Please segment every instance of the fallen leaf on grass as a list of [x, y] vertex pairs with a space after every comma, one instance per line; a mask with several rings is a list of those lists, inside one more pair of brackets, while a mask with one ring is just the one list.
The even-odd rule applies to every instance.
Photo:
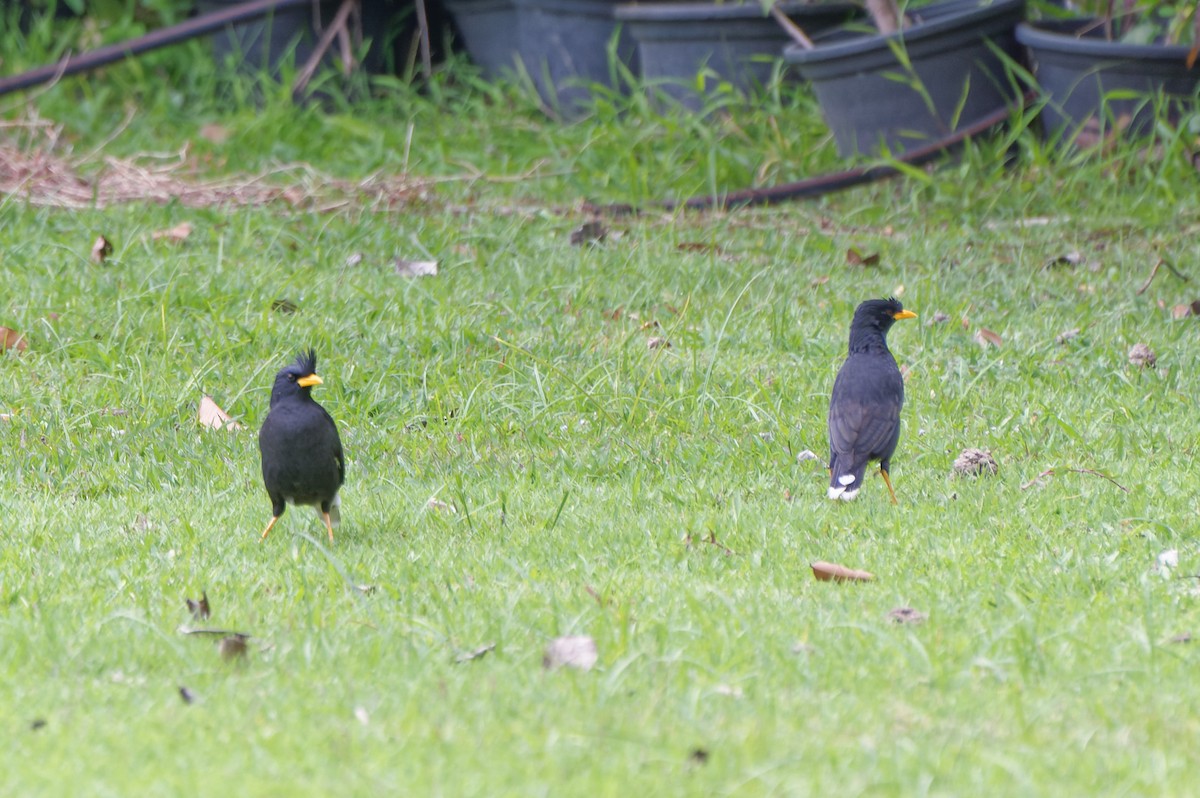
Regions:
[[1055, 266], [1077, 266], [1083, 263], [1084, 259], [1083, 255], [1077, 251], [1071, 251], [1050, 259], [1046, 264], [1047, 268]]
[[295, 314], [298, 310], [298, 306], [293, 302], [284, 298], [278, 298], [272, 301], [271, 306], [271, 311], [287, 314]]
[[436, 276], [438, 273], [438, 262], [432, 261], [408, 260], [399, 258], [394, 261], [395, 274], [404, 277], [417, 277]]
[[571, 232], [569, 239], [572, 246], [579, 246], [585, 243], [596, 243], [602, 241], [606, 238], [608, 231], [601, 221], [592, 221], [584, 224], [575, 230]]
[[874, 575], [867, 571], [852, 569], [842, 565], [823, 561], [817, 561], [810, 564], [815, 578], [820, 581], [844, 582], [849, 581], [871, 581], [875, 579]]
[[997, 473], [998, 466], [994, 458], [988, 451], [976, 448], [965, 448], [953, 462], [953, 470], [956, 474], [977, 476], [985, 473], [993, 475]]
[[28, 344], [24, 336], [20, 333], [8, 327], [0, 326], [0, 351], [6, 351], [9, 349], [14, 349], [20, 353], [26, 351]]
[[913, 608], [907, 607], [900, 607], [889, 611], [888, 616], [893, 622], [900, 624], [919, 624], [924, 622], [928, 618], [925, 614]]
[[101, 235], [95, 239], [90, 252], [90, 257], [93, 262], [98, 264], [103, 263], [113, 250], [113, 245], [105, 236]]
[[820, 457], [810, 450], [807, 449], [800, 452], [796, 458], [798, 463], [808, 461], [821, 461]]
[[1080, 334], [1081, 330], [1080, 328], [1073, 328], [1057, 335], [1055, 340], [1057, 344], [1062, 345], [1076, 338]]
[[193, 618], [198, 620], [202, 619], [206, 619], [210, 617], [210, 606], [207, 598], [206, 591], [203, 591], [201, 600], [197, 601], [190, 598], [185, 599], [186, 605]]
[[975, 332], [974, 340], [986, 349], [990, 345], [998, 348], [1002, 346], [1003, 340], [1000, 335], [986, 328], [981, 327]]
[[1180, 320], [1193, 315], [1193, 309], [1191, 304], [1178, 304], [1172, 307], [1171, 315], [1173, 320]]
[[435, 497], [431, 497], [427, 503], [427, 509], [438, 511], [447, 511], [451, 513], [456, 513], [457, 511], [454, 506], [440, 500]]
[[676, 247], [678, 250], [686, 252], [712, 252], [718, 254], [722, 252], [721, 248], [714, 244], [699, 242], [680, 242]]
[[496, 649], [496, 643], [489, 643], [478, 647], [471, 651], [463, 653], [456, 657], [455, 662], [459, 664], [478, 660]]
[[880, 260], [880, 253], [873, 253], [865, 255], [855, 247], [849, 247], [846, 252], [846, 260], [848, 265], [855, 266], [869, 267], [878, 265]]
[[652, 337], [647, 340], [647, 345], [649, 349], [667, 348], [671, 348], [672, 346], [669, 340], [664, 337]]
[[178, 244], [186, 240], [190, 235], [193, 229], [192, 225], [188, 222], [182, 222], [171, 228], [166, 229], [153, 232], [151, 236], [153, 240], [164, 240], [170, 243]]
[[1131, 364], [1140, 368], [1151, 367], [1155, 365], [1157, 359], [1156, 354], [1149, 346], [1144, 343], [1136, 343], [1130, 349], [1128, 353], [1128, 359]]
[[936, 311], [926, 323], [928, 325], [939, 324], [947, 322], [950, 319], [949, 315], [941, 311]]
[[210, 396], [205, 395], [200, 402], [198, 414], [199, 423], [203, 426], [216, 430], [222, 429], [239, 430], [243, 428], [241, 424], [234, 420], [220, 408]]
[[552, 640], [545, 650], [542, 663], [543, 667], [548, 670], [563, 667], [571, 667], [586, 671], [591, 669], [598, 660], [597, 648], [594, 640], [588, 636], [564, 636]]
[[246, 637], [239, 635], [231, 635], [221, 639], [218, 644], [218, 650], [222, 659], [228, 661], [246, 658], [247, 650]]
[[214, 144], [222, 144], [229, 138], [230, 134], [229, 129], [219, 124], [211, 123], [207, 123], [200, 128], [199, 133], [200, 137]]

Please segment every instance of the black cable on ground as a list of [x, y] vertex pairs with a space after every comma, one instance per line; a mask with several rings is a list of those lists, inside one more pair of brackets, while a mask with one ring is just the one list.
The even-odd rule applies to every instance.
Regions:
[[261, 17], [277, 10], [310, 5], [313, 0], [254, 0], [246, 3], [199, 16], [178, 24], [159, 29], [127, 41], [70, 56], [59, 62], [5, 78], [0, 78], [0, 96], [72, 75], [98, 68], [117, 61], [204, 35], [221, 29], [228, 25]]
[[[645, 210], [659, 211], [725, 209], [776, 204], [797, 199], [816, 197], [864, 184], [894, 177], [901, 173], [900, 167], [889, 163], [858, 167], [773, 186], [734, 191], [718, 195], [702, 195], [682, 200], [666, 200], [649, 203], [641, 207], [624, 204], [587, 204], [584, 209], [600, 215], [622, 215], [635, 214]], [[970, 138], [979, 135], [1011, 118], [1014, 108], [1005, 107], [996, 110], [968, 126], [919, 148], [907, 152], [895, 159], [898, 164], [918, 166], [928, 163], [945, 153], [955, 150]], [[1028, 92], [1022, 99], [1026, 105], [1036, 97], [1036, 92]]]

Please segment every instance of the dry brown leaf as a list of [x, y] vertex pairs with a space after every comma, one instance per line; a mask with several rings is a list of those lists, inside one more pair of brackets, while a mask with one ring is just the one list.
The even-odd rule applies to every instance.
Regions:
[[213, 429], [239, 430], [243, 428], [241, 424], [234, 420], [220, 408], [210, 396], [204, 395], [200, 403], [198, 414], [198, 420], [201, 425]]
[[98, 263], [103, 263], [113, 250], [113, 246], [109, 240], [104, 236], [100, 235], [95, 240], [91, 248], [90, 257], [93, 262]]
[[218, 644], [218, 650], [222, 658], [227, 661], [235, 660], [245, 658], [247, 651], [246, 637], [239, 635], [231, 635], [221, 639]]
[[206, 591], [203, 591], [201, 599], [197, 601], [190, 598], [185, 598], [186, 606], [192, 615], [193, 619], [206, 619], [210, 617], [210, 606], [207, 598]]
[[880, 257], [879, 253], [873, 253], [865, 255], [855, 247], [849, 247], [846, 252], [846, 260], [848, 265], [853, 266], [871, 267], [879, 265]]
[[6, 351], [10, 349], [14, 349], [19, 353], [23, 353], [28, 347], [27, 341], [22, 334], [10, 328], [6, 327], [0, 326], [0, 351]]
[[1130, 349], [1128, 353], [1128, 359], [1131, 364], [1140, 368], [1151, 367], [1155, 365], [1157, 359], [1156, 354], [1149, 346], [1144, 343], [1136, 343]]
[[230, 134], [228, 129], [221, 125], [213, 123], [207, 123], [200, 128], [199, 133], [200, 137], [214, 144], [222, 144], [229, 138]]
[[823, 561], [817, 561], [810, 564], [815, 578], [821, 581], [833, 581], [837, 582], [854, 581], [871, 581], [875, 579], [874, 575], [867, 571], [852, 569], [842, 565]]
[[408, 260], [399, 258], [394, 261], [395, 273], [400, 276], [407, 277], [417, 277], [436, 276], [438, 273], [438, 263], [435, 261], [428, 261]]
[[1178, 304], [1173, 306], [1171, 312], [1172, 319], [1179, 320], [1186, 318], [1192, 314], [1192, 306], [1189, 304]]
[[998, 466], [992, 455], [986, 450], [975, 448], [965, 448], [953, 462], [953, 471], [957, 474], [966, 475], [997, 474]]
[[813, 287], [824, 285], [828, 283], [830, 279], [830, 275], [821, 275], [811, 279], [809, 284]]
[[602, 222], [598, 221], [591, 221], [582, 225], [571, 233], [569, 239], [572, 246], [579, 246], [585, 243], [596, 243], [602, 241], [606, 238], [608, 231]]
[[471, 651], [459, 655], [456, 659], [456, 663], [464, 663], [480, 659], [489, 653], [495, 650], [497, 644], [493, 643], [489, 643], [478, 647]]
[[928, 618], [925, 614], [915, 609], [908, 607], [900, 607], [889, 611], [888, 616], [893, 622], [901, 624], [919, 624], [924, 622]]
[[676, 247], [678, 250], [686, 252], [711, 252], [719, 254], [722, 252], [721, 248], [714, 244], [699, 242], [680, 242]]
[[546, 669], [553, 669], [561, 667], [571, 667], [586, 671], [591, 669], [599, 659], [595, 640], [588, 636], [564, 636], [553, 639], [544, 652], [542, 665]]
[[671, 344], [669, 340], [664, 337], [652, 337], [647, 340], [647, 345], [649, 349], [667, 348], [671, 348]]
[[188, 222], [182, 222], [171, 228], [152, 232], [152, 240], [165, 240], [170, 243], [179, 244], [189, 237], [193, 229], [192, 225]]
[[1003, 340], [1000, 335], [986, 328], [981, 327], [975, 332], [974, 340], [986, 349], [990, 345], [998, 348], [1002, 346]]
[[457, 511], [455, 507], [435, 497], [431, 497], [427, 503], [427, 509], [438, 511], [447, 511], [451, 513], [456, 513]]

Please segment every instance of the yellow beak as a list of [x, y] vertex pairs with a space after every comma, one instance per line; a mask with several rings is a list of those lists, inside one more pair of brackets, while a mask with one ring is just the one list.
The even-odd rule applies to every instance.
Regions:
[[902, 310], [892, 316], [894, 320], [900, 320], [913, 318], [917, 318], [919, 316], [915, 312], [908, 310]]
[[322, 385], [323, 383], [322, 379], [314, 373], [297, 379], [297, 384], [302, 387], [308, 387]]

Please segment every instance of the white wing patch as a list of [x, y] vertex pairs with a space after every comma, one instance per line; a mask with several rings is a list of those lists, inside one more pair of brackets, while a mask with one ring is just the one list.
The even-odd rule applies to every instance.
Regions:
[[838, 482], [843, 486], [847, 486], [851, 484], [855, 481], [855, 476], [852, 474], [846, 474], [838, 477]]

